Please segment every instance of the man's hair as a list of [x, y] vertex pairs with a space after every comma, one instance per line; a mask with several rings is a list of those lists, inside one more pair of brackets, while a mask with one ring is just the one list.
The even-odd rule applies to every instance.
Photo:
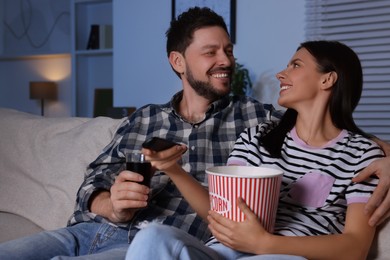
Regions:
[[193, 33], [197, 30], [205, 27], [214, 26], [218, 26], [224, 29], [229, 36], [226, 24], [223, 18], [219, 15], [210, 9], [206, 7], [201, 8], [199, 7], [193, 7], [179, 15], [177, 19], [176, 18], [171, 21], [170, 26], [166, 33], [167, 41], [166, 47], [167, 53], [168, 58], [171, 51], [175, 51], [179, 52], [184, 55], [186, 48], [192, 43], [193, 37]]

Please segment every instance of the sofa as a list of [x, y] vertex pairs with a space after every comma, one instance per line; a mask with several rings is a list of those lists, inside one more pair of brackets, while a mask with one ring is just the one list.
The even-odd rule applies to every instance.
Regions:
[[[71, 117], [63, 118], [47, 118], [18, 111], [12, 109], [0, 108], [0, 242], [24, 236], [45, 230], [57, 229], [65, 226], [69, 217], [73, 211], [77, 190], [83, 179], [87, 165], [96, 158], [101, 151], [110, 141], [123, 119], [114, 119], [106, 117], [86, 118]], [[370, 252], [370, 259], [390, 259], [390, 224], [380, 226]]]
[[104, 147], [109, 143], [122, 120], [105, 117], [87, 118], [68, 117], [64, 118], [47, 118], [10, 109], [0, 108], [0, 242], [41, 231], [64, 227], [74, 208], [77, 190], [82, 182], [87, 165], [96, 158]]

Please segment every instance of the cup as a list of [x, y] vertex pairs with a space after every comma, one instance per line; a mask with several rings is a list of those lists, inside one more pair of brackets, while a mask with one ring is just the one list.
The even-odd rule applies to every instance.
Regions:
[[245, 217], [237, 205], [237, 198], [241, 197], [249, 207], [257, 216], [266, 230], [273, 233], [276, 215], [283, 172], [280, 170], [263, 167], [239, 166], [219, 166], [206, 169], [208, 177], [210, 203], [211, 209], [228, 218], [235, 221], [244, 221]]
[[132, 171], [141, 174], [144, 178], [144, 179], [140, 184], [150, 187], [150, 181], [153, 174], [152, 169], [151, 163], [149, 161], [145, 160], [144, 154], [140, 152], [132, 152], [134, 153], [130, 153], [126, 154], [126, 170]]

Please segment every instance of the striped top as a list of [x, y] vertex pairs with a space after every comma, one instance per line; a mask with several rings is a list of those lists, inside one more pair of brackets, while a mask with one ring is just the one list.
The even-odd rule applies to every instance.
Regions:
[[354, 183], [351, 179], [374, 160], [383, 156], [383, 152], [376, 143], [360, 135], [343, 130], [337, 137], [321, 147], [312, 147], [304, 143], [298, 136], [295, 128], [288, 133], [282, 145], [282, 158], [271, 158], [269, 154], [259, 143], [259, 138], [270, 130], [272, 124], [263, 123], [247, 129], [240, 135], [228, 160], [228, 164], [260, 166], [280, 169], [284, 172], [274, 233], [287, 236], [300, 236], [321, 235], [342, 233], [345, 222], [347, 204], [354, 203], [366, 203], [378, 183], [378, 179], [374, 177], [362, 183]]

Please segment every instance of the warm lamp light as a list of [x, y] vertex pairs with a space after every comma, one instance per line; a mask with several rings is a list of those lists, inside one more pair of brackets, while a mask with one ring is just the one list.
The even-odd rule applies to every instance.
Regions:
[[47, 99], [56, 100], [57, 98], [57, 84], [54, 82], [30, 82], [29, 86], [30, 88], [30, 99], [40, 99], [41, 101], [41, 114], [43, 117], [44, 113], [44, 100]]

